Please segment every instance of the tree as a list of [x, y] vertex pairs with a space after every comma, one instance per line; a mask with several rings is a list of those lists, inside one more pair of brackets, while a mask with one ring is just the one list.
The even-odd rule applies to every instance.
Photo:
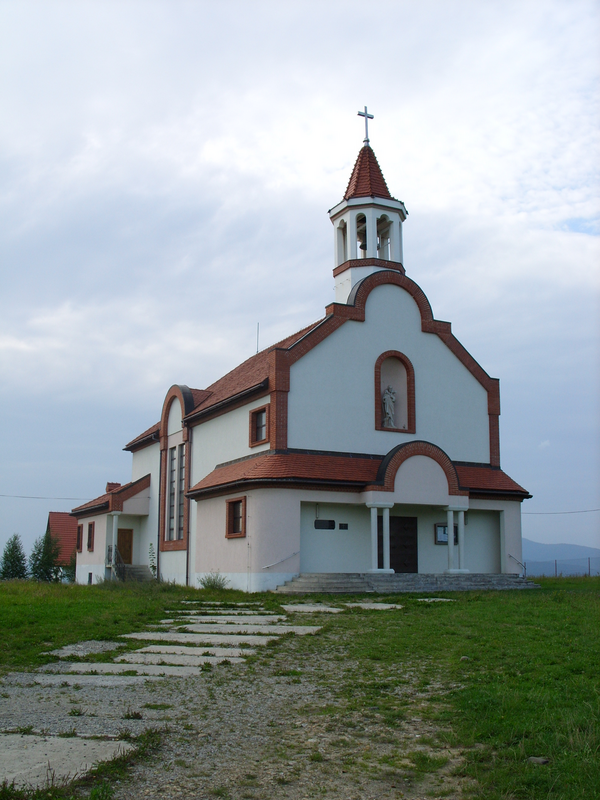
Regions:
[[52, 536], [48, 529], [44, 535], [38, 538], [35, 542], [29, 558], [29, 571], [31, 578], [38, 581], [53, 582], [60, 582], [62, 570], [58, 562], [60, 554], [60, 546], [58, 540]]
[[6, 543], [0, 562], [0, 580], [23, 579], [28, 578], [27, 561], [26, 557], [19, 534], [15, 533]]

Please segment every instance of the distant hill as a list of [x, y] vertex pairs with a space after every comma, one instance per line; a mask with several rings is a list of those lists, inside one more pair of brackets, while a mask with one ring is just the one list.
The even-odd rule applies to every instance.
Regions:
[[523, 561], [539, 561], [562, 560], [585, 558], [600, 558], [600, 548], [596, 548], [572, 544], [563, 543], [559, 544], [546, 544], [537, 542], [523, 538]]

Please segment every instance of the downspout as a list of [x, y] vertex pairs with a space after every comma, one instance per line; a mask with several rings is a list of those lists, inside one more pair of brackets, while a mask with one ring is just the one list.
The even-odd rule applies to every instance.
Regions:
[[159, 443], [159, 471], [158, 492], [157, 515], [157, 536], [156, 559], [156, 579], [160, 581], [160, 543], [161, 511], [160, 505], [161, 501], [161, 492], [163, 468], [162, 461], [163, 461], [162, 452], [160, 449], [160, 434], [153, 434], [152, 439]]
[[184, 502], [186, 505], [184, 513], [184, 517], [187, 510], [187, 531], [185, 531], [186, 537], [186, 588], [190, 585], [189, 573], [190, 559], [190, 500], [186, 494], [190, 487], [191, 446], [192, 440], [192, 427], [184, 426], [188, 433], [185, 452], [185, 476], [184, 497]]

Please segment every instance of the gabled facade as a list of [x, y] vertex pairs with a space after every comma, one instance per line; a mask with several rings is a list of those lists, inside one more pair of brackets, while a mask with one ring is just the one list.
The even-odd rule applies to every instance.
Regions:
[[335, 302], [326, 307], [324, 318], [251, 358], [204, 390], [173, 385], [166, 395], [159, 422], [125, 446], [133, 458], [132, 482], [124, 487], [109, 484], [105, 495], [71, 512], [82, 526], [93, 526], [91, 551], [85, 529], [78, 555], [78, 580], [84, 582], [111, 575], [115, 551], [125, 547], [130, 563], [149, 564], [151, 547], [157, 551], [158, 573], [163, 579], [194, 585], [209, 572], [223, 573], [233, 587], [249, 591], [272, 589], [299, 573], [442, 572], [519, 573], [521, 557], [520, 505], [529, 494], [500, 469], [498, 380], [490, 377], [454, 337], [450, 323], [436, 320], [424, 292], [406, 275], [402, 260], [402, 226], [408, 215], [403, 203], [391, 197], [372, 149], [367, 143], [360, 151], [343, 200], [329, 212], [334, 229]]

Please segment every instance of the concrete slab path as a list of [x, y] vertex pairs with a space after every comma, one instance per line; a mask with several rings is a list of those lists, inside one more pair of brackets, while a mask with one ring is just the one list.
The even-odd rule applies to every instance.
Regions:
[[10, 784], [14, 781], [16, 787], [43, 786], [51, 783], [58, 784], [82, 775], [100, 762], [110, 760], [133, 749], [133, 745], [126, 742], [105, 741], [75, 738], [43, 737], [33, 735], [3, 734], [0, 738], [0, 776]]

